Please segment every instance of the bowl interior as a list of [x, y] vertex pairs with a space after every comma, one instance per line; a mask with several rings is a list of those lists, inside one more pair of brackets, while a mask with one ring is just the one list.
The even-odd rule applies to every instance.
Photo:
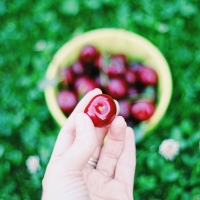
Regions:
[[[157, 125], [165, 113], [171, 98], [172, 90], [172, 82], [171, 75], [168, 64], [165, 59], [161, 53], [154, 45], [144, 38], [134, 33], [123, 30], [115, 29], [99, 29], [97, 30], [91, 31], [76, 37], [71, 40], [62, 46], [58, 52], [56, 53], [48, 67], [46, 74], [46, 79], [54, 79], [57, 75], [58, 69], [69, 65], [76, 60], [80, 51], [82, 47], [88, 44], [91, 44], [97, 47], [100, 51], [104, 52], [106, 51], [114, 53], [123, 53], [133, 60], [140, 61], [144, 64], [154, 69], [157, 73], [159, 78], [158, 87], [158, 98], [156, 111], [150, 119], [150, 120], [140, 123], [135, 130], [136, 142], [140, 141], [146, 135]], [[65, 123], [66, 119], [65, 115], [61, 111], [57, 103], [56, 96], [56, 88], [51, 86], [45, 89], [45, 96], [48, 107], [52, 115], [59, 125], [61, 126]]]

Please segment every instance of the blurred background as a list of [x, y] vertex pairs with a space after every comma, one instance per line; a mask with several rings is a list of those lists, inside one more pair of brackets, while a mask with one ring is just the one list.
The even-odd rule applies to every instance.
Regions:
[[[173, 93], [171, 102], [166, 114], [157, 128], [147, 138], [137, 145], [137, 164], [135, 176], [134, 200], [158, 200], [162, 199], [173, 200], [177, 199], [186, 200], [200, 200], [200, 89], [200, 9], [198, 0], [137, 0], [133, 1], [129, 0], [52, 0], [44, 1], [14, 0], [10, 1], [0, 0], [0, 92], [1, 96], [0, 117], [0, 200], [18, 200], [41, 199], [41, 183], [59, 128], [48, 111], [44, 96], [44, 92], [39, 83], [44, 78], [46, 69], [56, 51], [66, 42], [75, 36], [90, 30], [101, 28], [122, 28], [136, 33], [146, 38], [159, 48], [169, 63], [173, 78]], [[166, 155], [159, 154], [160, 145], [167, 139], [171, 139], [179, 144], [177, 155], [171, 160], [166, 159]]]

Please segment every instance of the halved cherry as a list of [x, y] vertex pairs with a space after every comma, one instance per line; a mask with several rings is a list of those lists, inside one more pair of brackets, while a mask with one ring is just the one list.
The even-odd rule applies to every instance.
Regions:
[[100, 94], [98, 95], [97, 95], [93, 98], [92, 99], [86, 107], [84, 111], [91, 119], [95, 127], [103, 127], [108, 125], [112, 122], [116, 115], [117, 108], [116, 107], [115, 101], [109, 96], [105, 94]]

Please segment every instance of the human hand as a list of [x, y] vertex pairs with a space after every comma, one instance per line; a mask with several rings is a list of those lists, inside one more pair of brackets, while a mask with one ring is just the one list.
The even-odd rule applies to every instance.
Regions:
[[[59, 134], [43, 180], [43, 193], [42, 200], [48, 200], [55, 199], [60, 200], [64, 199], [73, 200], [79, 199], [83, 200], [85, 199], [98, 200], [102, 199], [131, 200], [132, 198], [134, 173], [135, 167], [135, 150], [133, 132], [131, 128], [128, 128], [123, 118], [118, 116], [114, 120], [109, 127], [99, 128], [95, 128], [91, 120], [83, 111], [86, 106], [93, 97], [102, 92], [98, 89], [95, 89], [87, 94], [79, 103], [62, 128]], [[98, 161], [96, 168], [87, 163], [91, 156], [92, 157], [99, 160]], [[102, 144], [106, 135], [107, 134], [106, 141], [102, 149]]]

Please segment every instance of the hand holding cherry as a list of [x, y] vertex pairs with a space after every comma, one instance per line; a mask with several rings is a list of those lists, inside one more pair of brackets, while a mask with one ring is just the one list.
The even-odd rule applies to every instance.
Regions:
[[[67, 119], [58, 136], [51, 158], [47, 167], [43, 181], [43, 195], [42, 200], [52, 200], [56, 199], [60, 200], [64, 199], [73, 200], [89, 200], [87, 199], [98, 200], [99, 198], [107, 200], [112, 199], [133, 200], [133, 184], [135, 165], [135, 153], [134, 136], [132, 128], [127, 127], [125, 120], [120, 116], [116, 116], [116, 113], [119, 113], [117, 102], [103, 94], [99, 89], [95, 89], [84, 96]], [[100, 107], [103, 106], [101, 102], [104, 101], [111, 107], [112, 114], [114, 114], [114, 120], [112, 115], [107, 122], [108, 126], [99, 127], [95, 127], [91, 119], [84, 111], [87, 112], [92, 107], [96, 99], [99, 106], [99, 98], [100, 96], [100, 106], [96, 108], [104, 111], [107, 117], [110, 113]], [[88, 160], [92, 157], [98, 160], [96, 169], [89, 165]], [[103, 147], [102, 146], [105, 136], [108, 136]]]

